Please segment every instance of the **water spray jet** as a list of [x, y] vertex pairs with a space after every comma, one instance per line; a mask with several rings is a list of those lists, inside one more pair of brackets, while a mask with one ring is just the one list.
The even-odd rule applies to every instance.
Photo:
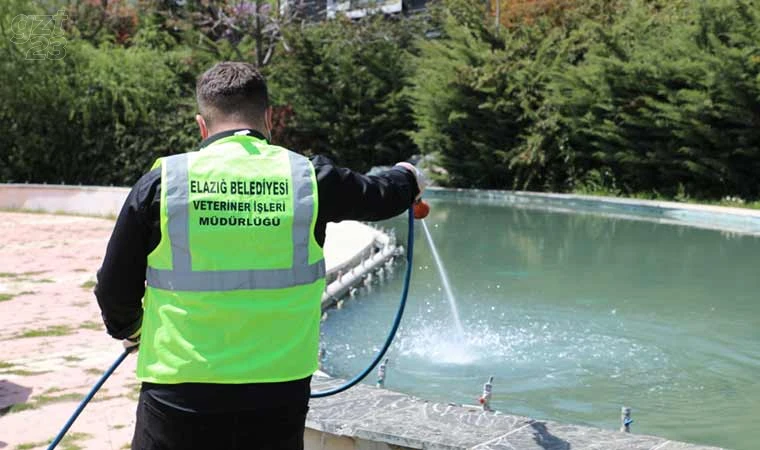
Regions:
[[447, 272], [444, 266], [425, 220], [423, 218], [421, 221], [423, 229], [432, 252], [447, 298], [449, 302], [456, 328], [460, 337], [464, 337], [465, 333], [460, 317], [455, 297], [448, 278]]

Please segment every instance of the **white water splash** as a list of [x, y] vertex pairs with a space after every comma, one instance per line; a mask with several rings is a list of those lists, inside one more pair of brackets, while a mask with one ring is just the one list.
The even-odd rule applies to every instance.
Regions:
[[494, 327], [483, 321], [468, 324], [463, 335], [458, 337], [443, 321], [430, 321], [420, 318], [415, 322], [415, 326], [403, 329], [396, 343], [397, 352], [411, 363], [415, 360], [427, 361], [434, 364], [455, 365], [472, 365], [508, 364], [526, 368], [535, 367], [547, 372], [561, 373], [583, 368], [602, 373], [623, 363], [629, 371], [646, 371], [659, 367], [664, 367], [670, 364], [666, 355], [656, 346], [643, 346], [624, 337], [598, 334], [589, 330], [568, 330], [565, 324], [540, 321], [525, 322], [519, 325], [507, 323]]
[[400, 354], [409, 357], [417, 358], [442, 364], [465, 365], [474, 363], [480, 360], [493, 358], [495, 354], [509, 353], [509, 343], [500, 335], [481, 328], [473, 333], [464, 332], [460, 335], [451, 332], [450, 328], [441, 323], [435, 323], [416, 327], [405, 331], [397, 343]]

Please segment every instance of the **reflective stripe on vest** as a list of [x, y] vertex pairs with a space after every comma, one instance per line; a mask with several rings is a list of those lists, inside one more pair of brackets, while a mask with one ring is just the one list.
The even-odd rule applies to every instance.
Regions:
[[147, 267], [146, 277], [148, 286], [169, 291], [216, 291], [270, 289], [284, 288], [313, 283], [325, 276], [324, 258], [309, 265], [309, 241], [314, 210], [313, 193], [310, 162], [304, 157], [290, 152], [289, 157], [294, 193], [294, 219], [292, 235], [293, 253], [293, 261], [291, 269], [226, 270], [218, 271], [193, 271], [189, 238], [189, 207], [188, 154], [175, 155], [165, 159], [167, 179], [166, 184], [167, 190], [166, 197], [168, 213], [168, 230], [172, 256], [173, 269], [159, 269]]

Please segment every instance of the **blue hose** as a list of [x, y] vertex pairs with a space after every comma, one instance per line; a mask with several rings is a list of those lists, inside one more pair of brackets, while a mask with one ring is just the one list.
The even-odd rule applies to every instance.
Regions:
[[132, 351], [136, 350], [138, 346], [134, 346], [123, 351], [123, 352], [111, 366], [103, 375], [93, 387], [87, 395], [80, 403], [75, 411], [55, 438], [48, 447], [48, 450], [53, 450], [60, 442], [78, 417], [84, 409], [100, 388]]
[[384, 356], [392, 343], [401, 321], [407, 300], [411, 277], [413, 257], [414, 235], [414, 214], [413, 207], [408, 209], [408, 232], [406, 258], [407, 262], [403, 287], [398, 309], [392, 326], [383, 346], [374, 359], [364, 370], [346, 383], [335, 388], [324, 391], [311, 393], [311, 398], [320, 398], [330, 396], [344, 391], [354, 386], [360, 382], [374, 369]]
[[[362, 372], [344, 384], [332, 389], [320, 392], [311, 392], [311, 398], [322, 398], [342, 392], [352, 387], [360, 382], [374, 369], [390, 347], [402, 319], [410, 284], [412, 267], [414, 236], [414, 217], [413, 208], [408, 209], [408, 239], [406, 257], [407, 263], [400, 303], [391, 329], [382, 348], [368, 367]], [[104, 383], [114, 372], [130, 353], [139, 347], [135, 346], [125, 350], [102, 376], [80, 403], [75, 411], [49, 446], [47, 450], [53, 450], [61, 441], [67, 432], [84, 409]]]

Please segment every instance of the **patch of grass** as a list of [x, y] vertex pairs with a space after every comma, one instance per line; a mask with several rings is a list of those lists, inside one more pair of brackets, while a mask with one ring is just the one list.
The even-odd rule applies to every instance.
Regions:
[[112, 425], [112, 429], [116, 429], [116, 430], [125, 428], [127, 426], [123, 424]]
[[119, 395], [103, 395], [99, 396], [95, 396], [92, 400], [93, 403], [98, 403], [121, 398], [121, 396]]
[[83, 394], [73, 393], [61, 394], [63, 395], [54, 396], [46, 394], [43, 394], [29, 402], [14, 405], [10, 408], [9, 413], [14, 413], [26, 410], [36, 409], [48, 404], [69, 401], [78, 401], [83, 398]]
[[77, 268], [72, 271], [76, 272], [88, 272], [88, 269], [81, 268]]
[[81, 301], [83, 302], [78, 302], [72, 303], [72, 306], [81, 307], [85, 307], [89, 305], [91, 303], [87, 301]]
[[102, 374], [103, 371], [101, 369], [93, 368], [88, 368], [84, 370], [85, 373], [90, 374], [97, 375]]
[[93, 289], [96, 284], [96, 282], [92, 280], [88, 280], [80, 285], [81, 288], [86, 289]]
[[39, 275], [45, 273], [45, 271], [25, 271], [27, 272], [16, 273], [4, 272], [0, 272], [0, 278], [11, 278], [15, 279], [20, 278], [28, 278], [32, 276]]
[[93, 321], [87, 321], [79, 325], [80, 330], [81, 329], [87, 329], [91, 330], [100, 331], [104, 329], [104, 325], [100, 323]]
[[0, 272], [0, 278], [27, 278], [31, 277], [45, 273], [45, 270], [29, 270], [31, 271], [17, 273], [9, 272]]
[[29, 271], [31, 272], [16, 273], [12, 273], [4, 272], [0, 273], [0, 278], [5, 278], [14, 280], [19, 281], [26, 281], [36, 283], [53, 283], [56, 281], [49, 278], [33, 279], [30, 277], [45, 273], [45, 271]]
[[15, 294], [0, 294], [0, 302], [7, 301], [19, 296], [36, 294], [36, 292], [34, 291], [22, 291], [22, 292]]
[[[35, 398], [34, 402], [41, 406], [48, 404], [69, 401], [78, 401], [82, 399], [84, 395], [77, 393], [68, 393], [55, 396], [47, 394], [43, 394], [36, 398]], [[53, 393], [61, 391], [60, 390], [56, 391], [53, 391]]]
[[91, 434], [80, 432], [75, 432], [69, 433], [61, 440], [61, 450], [82, 450], [82, 447], [77, 444], [77, 441], [85, 440], [91, 438], [92, 436]]
[[22, 369], [12, 369], [10, 370], [3, 370], [0, 374], [5, 375], [29, 376], [39, 375], [49, 373], [52, 371], [33, 371]]
[[42, 441], [38, 442], [28, 442], [19, 444], [14, 448], [17, 450], [28, 450], [40, 447], [47, 447], [49, 443], [48, 441]]
[[131, 443], [126, 443], [118, 450], [130, 450], [131, 448]]
[[31, 403], [21, 403], [12, 405], [8, 411], [10, 413], [15, 413], [27, 410], [37, 409], [37, 405], [33, 402], [29, 402]]
[[27, 330], [16, 336], [18, 338], [48, 337], [51, 336], [62, 336], [67, 335], [72, 333], [71, 327], [64, 325], [54, 325], [43, 329]]
[[725, 199], [716, 203], [721, 206], [725, 206], [742, 208], [753, 209], [760, 209], [760, 201], [754, 201], [748, 202]]
[[17, 273], [9, 272], [0, 272], [0, 278], [27, 278], [31, 277], [45, 273], [45, 270], [29, 270], [29, 271]]
[[71, 355], [67, 355], [62, 358], [67, 362], [78, 362], [83, 360], [84, 358], [77, 356]]
[[8, 375], [29, 376], [43, 374], [51, 372], [49, 371], [32, 371], [24, 369], [16, 368], [15, 364], [0, 361], [0, 375]]

